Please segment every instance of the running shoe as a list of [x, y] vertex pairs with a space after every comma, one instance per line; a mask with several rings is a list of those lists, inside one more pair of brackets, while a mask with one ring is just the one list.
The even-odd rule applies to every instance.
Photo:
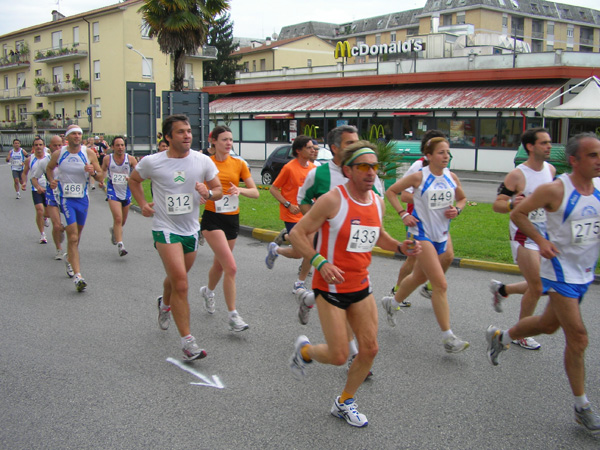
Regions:
[[284, 228], [284, 229], [280, 231], [280, 232], [274, 240], [273, 242], [274, 242], [279, 246], [281, 246], [285, 241], [284, 237], [287, 232], [287, 229]]
[[331, 414], [336, 417], [346, 420], [349, 425], [356, 427], [363, 427], [368, 425], [368, 421], [365, 415], [357, 411], [357, 405], [354, 399], [351, 398], [342, 403], [339, 402], [340, 398], [339, 395], [335, 400], [331, 410]]
[[63, 258], [65, 265], [67, 275], [71, 278], [73, 278], [75, 274], [73, 269], [71, 265], [68, 260], [68, 255], [69, 254], [65, 253], [63, 254]]
[[[356, 354], [349, 356], [347, 363], [347, 371], [349, 370], [357, 354]], [[373, 375], [373, 374], [372, 370], [370, 370], [365, 379], [366, 380], [370, 379]]]
[[268, 252], [265, 261], [266, 265], [268, 269], [273, 269], [275, 260], [278, 256], [277, 252], [278, 246], [276, 243], [272, 242], [268, 244]]
[[170, 322], [170, 307], [166, 310], [162, 310], [162, 302], [163, 296], [159, 296], [157, 299], [158, 309], [158, 322], [159, 326], [162, 330], [166, 330], [169, 328]]
[[502, 333], [500, 329], [493, 326], [489, 326], [486, 332], [486, 338], [488, 343], [487, 352], [488, 359], [491, 364], [495, 366], [499, 364], [499, 356], [501, 352], [506, 350], [510, 347], [508, 345], [504, 346], [500, 340]]
[[305, 369], [306, 365], [308, 362], [303, 359], [301, 353], [301, 349], [306, 345], [310, 344], [309, 340], [306, 336], [302, 335], [296, 339], [294, 351], [289, 360], [289, 364], [292, 375], [298, 380], [302, 380], [306, 376]]
[[396, 318], [395, 316], [396, 312], [400, 310], [400, 307], [394, 308], [392, 305], [392, 301], [394, 301], [394, 297], [386, 296], [381, 301], [382, 306], [386, 313], [387, 319], [389, 326], [394, 327], [396, 326]]
[[81, 292], [85, 290], [87, 286], [87, 284], [81, 275], [78, 275], [73, 279], [77, 292]]
[[240, 332], [248, 329], [249, 325], [243, 320], [239, 314], [234, 314], [236, 315], [231, 316], [229, 320], [229, 325], [230, 331], [236, 332]]
[[94, 185], [92, 185], [91, 190], [95, 190], [96, 188], [96, 186]]
[[586, 428], [590, 433], [595, 435], [600, 433], [600, 417], [592, 408], [590, 403], [587, 406], [579, 411], [575, 408], [575, 421], [579, 424]]
[[[407, 300], [405, 300], [400, 303], [400, 307], [409, 307], [411, 306], [411, 302]], [[391, 289], [390, 294], [390, 295], [393, 299], [395, 296], [396, 291], [397, 293], [397, 287], [395, 286]]]
[[419, 292], [421, 296], [425, 298], [430, 299], [432, 298], [432, 290], [430, 289], [429, 288], [427, 284], [425, 284], [420, 290]]
[[202, 233], [201, 231], [198, 236], [198, 242], [199, 246], [204, 246], [205, 242], [205, 238]]
[[117, 241], [114, 234], [114, 230], [112, 226], [111, 228], [110, 226], [109, 231], [111, 237], [111, 241], [112, 245], [117, 245]]
[[[298, 316], [299, 320], [302, 325], [306, 325], [309, 319], [310, 313], [314, 305], [314, 292], [303, 288], [296, 291], [295, 295], [299, 306], [298, 312]], [[309, 299], [312, 295], [311, 304], [310, 306], [306, 304], [305, 300]]]
[[21, 195], [20, 197], [20, 192], [17, 192], [16, 195], [16, 199], [20, 199]]
[[63, 258], [63, 253], [62, 249], [57, 249], [56, 254], [54, 258], [56, 260], [62, 260]]
[[197, 344], [195, 339], [192, 335], [192, 337], [186, 340], [184, 344], [182, 350], [184, 354], [184, 361], [192, 361], [197, 359], [201, 359], [207, 356], [205, 350], [200, 348]]
[[40, 237], [40, 239], [39, 243], [42, 244], [47, 244], [47, 238], [45, 233], [42, 233]]
[[45, 227], [49, 227], [50, 225], [50, 219], [47, 217], [45, 217], [44, 220], [44, 225]]
[[498, 292], [504, 285], [502, 282], [492, 279], [490, 283], [490, 290], [492, 294], [492, 305], [495, 311], [499, 313], [503, 311], [501, 303], [506, 297], [504, 297]]
[[121, 243], [119, 243], [118, 246], [118, 252], [120, 257], [122, 257], [128, 254], [128, 253], [123, 244]]
[[304, 281], [296, 281], [295, 283], [294, 281], [294, 286], [292, 292], [294, 294], [295, 294], [299, 291], [297, 290], [306, 290], [305, 283]]
[[460, 339], [457, 336], [453, 335], [443, 340], [444, 349], [448, 353], [458, 353], [468, 348], [469, 347], [469, 343]]
[[512, 343], [521, 347], [525, 349], [532, 350], [537, 350], [541, 348], [541, 346], [537, 341], [530, 337], [520, 339], [514, 340], [513, 339]]
[[210, 314], [213, 314], [215, 311], [215, 298], [214, 300], [215, 295], [213, 291], [209, 296], [208, 291], [208, 286], [204, 286], [200, 288], [200, 295], [204, 298], [206, 311]]

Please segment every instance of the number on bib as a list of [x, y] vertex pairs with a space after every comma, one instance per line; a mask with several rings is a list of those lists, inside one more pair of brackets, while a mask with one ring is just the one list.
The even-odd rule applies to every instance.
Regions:
[[167, 213], [170, 215], [179, 215], [188, 213], [192, 212], [192, 194], [186, 194], [174, 194], [166, 196], [166, 201]]
[[582, 219], [571, 222], [572, 240], [572, 244], [581, 245], [589, 245], [594, 243], [600, 239], [600, 220], [597, 218], [590, 218], [588, 219]]
[[346, 251], [351, 252], [362, 253], [371, 251], [378, 240], [380, 231], [380, 227], [367, 226], [361, 225], [351, 225], [350, 236]]
[[127, 176], [126, 174], [114, 173], [116, 174], [112, 174], [112, 180], [111, 180], [113, 185], [126, 185], [127, 183]]
[[219, 200], [214, 202], [215, 204], [215, 211], [218, 213], [234, 212], [238, 210], [239, 204], [239, 197], [234, 195], [225, 195]]
[[540, 208], [530, 212], [528, 216], [530, 222], [535, 223], [542, 223], [546, 222], [546, 211], [544, 208]]
[[428, 197], [428, 204], [430, 209], [439, 209], [448, 207], [453, 205], [454, 201], [454, 189], [436, 189], [427, 191]]
[[83, 198], [85, 193], [84, 184], [80, 183], [64, 183], [62, 185], [63, 197], [68, 198]]

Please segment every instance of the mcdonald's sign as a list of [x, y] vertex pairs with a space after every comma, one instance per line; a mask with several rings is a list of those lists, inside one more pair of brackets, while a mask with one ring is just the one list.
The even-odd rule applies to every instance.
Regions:
[[370, 131], [369, 140], [373, 142], [373, 135], [375, 135], [375, 139], [383, 138], [385, 138], [385, 133], [384, 128], [382, 124], [376, 125], [378, 124], [373, 124], [371, 127]]
[[317, 136], [318, 126], [312, 125], [306, 125], [304, 128], [304, 135], [310, 137], [314, 139], [317, 139]]
[[351, 47], [349, 41], [337, 41], [334, 52], [334, 58], [345, 57], [368, 56], [374, 56], [386, 54], [418, 52], [425, 49], [425, 45], [421, 39], [412, 39], [404, 42], [400, 41], [389, 44], [380, 44], [370, 46], [364, 43], [357, 46]]
[[336, 43], [336, 45], [334, 53], [334, 58], [336, 59], [340, 57], [346, 57], [357, 56], [350, 53], [352, 53], [352, 49], [349, 42], [347, 41], [340, 41]]

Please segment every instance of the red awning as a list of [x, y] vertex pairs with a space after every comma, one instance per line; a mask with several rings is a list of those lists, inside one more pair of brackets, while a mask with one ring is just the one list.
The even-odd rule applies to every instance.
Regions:
[[292, 119], [295, 117], [293, 113], [274, 113], [272, 114], [262, 114], [254, 115], [254, 119]]
[[421, 116], [429, 114], [428, 112], [424, 112], [420, 111], [421, 112], [393, 112], [392, 115], [395, 116]]

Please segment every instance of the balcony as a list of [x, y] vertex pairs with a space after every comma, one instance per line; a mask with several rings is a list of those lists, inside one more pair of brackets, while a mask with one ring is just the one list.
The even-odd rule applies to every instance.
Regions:
[[55, 130], [66, 129], [70, 125], [75, 124], [80, 126], [84, 130], [89, 128], [89, 121], [85, 118], [78, 118], [76, 117], [71, 119], [69, 118], [58, 118], [39, 120], [36, 121], [36, 126], [38, 130]]
[[7, 102], [21, 100], [30, 100], [32, 97], [32, 88], [23, 87], [21, 88], [12, 88], [0, 90], [0, 102]]
[[84, 58], [88, 56], [88, 52], [86, 48], [87, 44], [79, 42], [81, 43], [69, 44], [61, 44], [61, 46], [44, 49], [36, 51], [34, 61], [37, 62], [43, 62], [48, 64]]
[[30, 66], [29, 55], [27, 54], [22, 54], [16, 55], [9, 55], [5, 57], [0, 58], [0, 71], [6, 71], [21, 68], [27, 68]]
[[191, 58], [195, 58], [205, 60], [217, 60], [218, 50], [215, 46], [204, 46], [199, 48], [195, 54], [186, 55], [186, 57]]
[[590, 45], [590, 46], [594, 44], [593, 40], [593, 36], [591, 37], [587, 37], [581, 36], [580, 39], [580, 45]]
[[36, 79], [36, 91], [35, 96], [38, 97], [65, 96], [71, 96], [85, 94], [89, 93], [89, 82], [76, 78], [71, 81], [66, 81], [55, 83], [47, 83], [41, 79]]
[[543, 31], [533, 30], [532, 33], [532, 38], [535, 39], [543, 39], [544, 37], [544, 33]]

